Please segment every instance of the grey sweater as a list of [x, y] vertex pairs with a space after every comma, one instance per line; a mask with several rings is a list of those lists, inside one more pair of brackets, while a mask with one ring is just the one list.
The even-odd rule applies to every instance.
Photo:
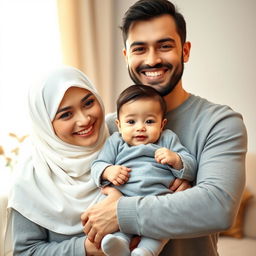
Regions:
[[[196, 163], [195, 159], [180, 142], [176, 134], [167, 129], [163, 131], [158, 141], [154, 144], [150, 143], [146, 145], [143, 144], [135, 146], [129, 146], [122, 138], [120, 134], [116, 132], [109, 137], [103, 147], [97, 159], [92, 163], [91, 173], [94, 180], [98, 187], [104, 183], [101, 179], [102, 174], [106, 167], [112, 165], [124, 165], [132, 170], [129, 180], [125, 184], [115, 187], [119, 190], [126, 196], [145, 195], [156, 195], [170, 193], [169, 186], [176, 177], [186, 179], [192, 182], [195, 178], [196, 170]], [[177, 170], [166, 164], [164, 165], [156, 162], [154, 156], [156, 150], [163, 147], [167, 148], [179, 154], [180, 158], [183, 163], [183, 167], [181, 170]]]
[[[168, 122], [166, 126], [177, 134], [181, 142], [196, 158], [198, 166], [197, 177], [193, 188], [185, 191], [162, 196], [128, 197], [122, 197], [118, 203], [118, 218], [120, 230], [125, 233], [152, 237], [156, 239], [167, 238], [171, 239], [162, 252], [160, 256], [218, 256], [217, 249], [218, 232], [231, 226], [237, 211], [245, 181], [245, 156], [247, 148], [247, 133], [241, 115], [226, 106], [214, 104], [197, 96], [191, 95], [182, 105], [167, 114]], [[116, 130], [114, 120], [117, 114], [111, 114], [106, 118], [111, 134]]]
[[18, 212], [12, 208], [11, 220], [12, 218], [12, 237], [14, 248], [13, 255], [26, 256], [84, 256], [86, 255], [84, 247], [84, 243], [85, 239], [84, 233], [77, 234], [73, 235], [65, 235], [56, 233], [46, 229], [29, 220], [23, 216]]
[[[245, 154], [247, 146], [246, 132], [241, 115], [224, 106], [213, 104], [201, 98], [192, 95], [188, 100], [176, 109], [168, 114], [168, 122], [167, 127], [174, 131], [179, 137], [181, 142], [196, 158], [198, 165], [197, 179], [193, 188], [186, 191], [163, 196], [129, 197], [122, 197], [118, 204], [118, 216], [120, 228], [122, 232], [152, 237], [157, 239], [166, 238], [171, 238], [160, 256], [217, 256], [217, 233], [231, 225], [237, 210], [245, 181]], [[28, 256], [32, 255], [63, 256], [85, 256], [84, 244], [85, 237], [82, 233], [70, 236], [61, 235], [50, 231], [30, 221], [13, 209], [12, 219], [15, 229], [13, 231], [14, 255]], [[111, 114], [107, 120], [111, 132], [117, 131], [114, 122], [115, 114]]]

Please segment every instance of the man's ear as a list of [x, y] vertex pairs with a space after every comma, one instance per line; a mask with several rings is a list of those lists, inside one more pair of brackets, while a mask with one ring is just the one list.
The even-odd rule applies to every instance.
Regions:
[[183, 48], [183, 59], [184, 63], [188, 62], [190, 54], [191, 44], [191, 43], [187, 41], [187, 42], [184, 43]]
[[167, 119], [165, 117], [162, 121], [161, 128], [161, 132], [163, 130], [165, 125], [166, 125], [167, 121]]
[[118, 119], [115, 119], [115, 122], [117, 127], [119, 131], [120, 132], [121, 132], [120, 129], [121, 129], [120, 122]]
[[123, 48], [123, 55], [125, 59], [126, 63], [127, 66], [128, 64], [127, 56], [127, 52], [126, 48]]

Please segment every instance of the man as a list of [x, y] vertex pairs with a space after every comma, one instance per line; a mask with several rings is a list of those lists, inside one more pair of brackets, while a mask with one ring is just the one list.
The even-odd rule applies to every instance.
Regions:
[[[184, 90], [182, 84], [183, 65], [189, 60], [191, 44], [186, 41], [186, 24], [182, 15], [177, 12], [173, 4], [166, 0], [140, 0], [128, 9], [123, 20], [122, 29], [125, 46], [124, 52], [130, 76], [135, 83], [141, 83], [153, 87], [159, 91], [166, 101], [168, 110], [167, 117], [168, 121], [166, 128], [172, 129], [179, 137], [182, 143], [196, 157], [198, 164], [197, 178], [193, 187], [184, 191], [163, 196], [129, 197], [121, 197], [117, 194], [112, 194], [104, 201], [93, 207], [82, 215], [82, 220], [85, 225], [84, 229], [90, 239], [98, 245], [103, 236], [119, 229], [123, 232], [157, 238], [170, 238], [169, 242], [160, 254], [164, 256], [218, 256], [217, 249], [218, 232], [231, 226], [237, 212], [245, 181], [245, 158], [247, 147], [247, 139], [246, 130], [241, 115], [235, 112], [228, 107], [211, 103]], [[114, 125], [115, 113], [107, 118], [111, 134], [116, 129]]]

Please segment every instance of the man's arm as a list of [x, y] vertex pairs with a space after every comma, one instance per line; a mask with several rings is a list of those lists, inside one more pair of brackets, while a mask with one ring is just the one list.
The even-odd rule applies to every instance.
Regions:
[[[188, 238], [206, 235], [229, 228], [232, 224], [238, 208], [245, 182], [245, 158], [247, 147], [247, 137], [245, 128], [242, 119], [233, 116], [229, 118], [225, 118], [219, 121], [211, 130], [200, 156], [196, 182], [196, 186], [185, 191], [164, 196], [153, 196], [129, 198], [121, 198], [118, 203], [118, 207], [117, 211], [120, 230], [127, 233], [149, 236], [156, 238]], [[129, 221], [127, 214], [129, 209]]]
[[[102, 223], [98, 227], [96, 219], [90, 220], [94, 218], [89, 209], [84, 215], [87, 233], [91, 233], [91, 240], [99, 243], [104, 235], [116, 231], [117, 227], [116, 212], [120, 230], [127, 233], [148, 236], [156, 238], [187, 238], [205, 235], [226, 229], [231, 226], [237, 211], [245, 182], [245, 158], [247, 147], [247, 137], [245, 128], [243, 122], [240, 118], [231, 118], [231, 120], [224, 119], [213, 127], [211, 134], [202, 151], [199, 163], [196, 184], [193, 188], [181, 192], [163, 196], [129, 197], [121, 197], [117, 205], [114, 196], [105, 203], [108, 209], [98, 208], [98, 213], [101, 211], [102, 216], [112, 215], [113, 225], [108, 225], [108, 223]], [[103, 234], [95, 235], [103, 229]]]

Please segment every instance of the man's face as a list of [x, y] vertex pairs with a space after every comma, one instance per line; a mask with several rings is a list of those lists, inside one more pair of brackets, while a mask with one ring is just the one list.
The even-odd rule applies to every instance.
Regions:
[[182, 77], [183, 69], [183, 63], [188, 60], [190, 46], [189, 43], [185, 43], [183, 49], [180, 38], [176, 30], [176, 26], [173, 18], [169, 15], [163, 15], [146, 21], [138, 21], [131, 25], [126, 43], [126, 49], [124, 49], [124, 54], [126, 58], [129, 73], [132, 80], [136, 83], [152, 86], [160, 92], [162, 96], [169, 94], [175, 87]]

